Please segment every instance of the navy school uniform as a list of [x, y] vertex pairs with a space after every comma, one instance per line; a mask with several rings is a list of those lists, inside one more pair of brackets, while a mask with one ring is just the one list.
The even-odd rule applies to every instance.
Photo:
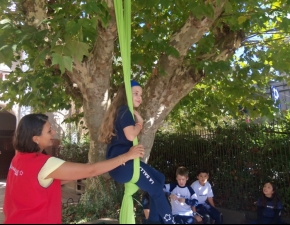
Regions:
[[286, 224], [282, 221], [281, 217], [281, 213], [283, 208], [281, 201], [277, 202], [276, 206], [275, 206], [273, 201], [271, 198], [267, 198], [266, 196], [266, 204], [264, 207], [261, 200], [261, 198], [258, 199], [257, 204], [257, 215], [258, 219], [255, 221], [250, 222], [250, 224]]
[[[154, 221], [158, 221], [160, 216], [165, 224], [170, 224], [174, 223], [172, 215], [170, 206], [163, 191], [163, 187], [165, 180], [165, 176], [161, 173], [148, 165], [141, 161], [140, 162], [140, 177], [136, 184], [139, 188], [149, 193], [150, 199], [150, 210], [156, 210], [158, 214], [149, 213], [149, 220]], [[124, 105], [119, 108], [117, 117], [114, 124], [115, 128], [115, 136], [113, 136], [110, 144], [108, 144], [106, 155], [107, 159], [113, 158], [121, 154], [127, 153], [132, 146], [133, 146], [133, 142], [128, 140], [125, 135], [123, 129], [128, 126], [135, 126], [135, 122], [132, 114], [128, 107]], [[130, 181], [133, 175], [133, 160], [131, 160], [120, 166], [110, 171], [109, 173], [112, 178], [119, 183], [125, 183]]]

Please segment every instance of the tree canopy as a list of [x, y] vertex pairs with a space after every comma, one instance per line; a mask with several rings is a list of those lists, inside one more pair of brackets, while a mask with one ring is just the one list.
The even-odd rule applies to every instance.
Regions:
[[[132, 0], [132, 40], [131, 44], [132, 76], [144, 85], [141, 113], [145, 120], [145, 125], [139, 141], [146, 146], [148, 159], [156, 131], [174, 108], [172, 115], [181, 115], [179, 110], [201, 122], [207, 118], [213, 119], [218, 115], [237, 115], [239, 105], [251, 111], [251, 116], [274, 115], [273, 101], [264, 95], [266, 86], [273, 80], [287, 80], [290, 68], [289, 39], [289, 18], [290, 0], [234, 0]], [[1, 100], [9, 102], [7, 108], [15, 104], [28, 105], [39, 111], [55, 111], [63, 108], [68, 109], [72, 100], [79, 107], [83, 107], [84, 115], [90, 134], [91, 142], [90, 161], [103, 160], [104, 154], [103, 147], [97, 141], [97, 132], [103, 117], [118, 84], [123, 81], [122, 69], [113, 0], [77, 0], [73, 1], [55, 0], [8, 0], [0, 2], [0, 61], [11, 67], [11, 62], [19, 62], [18, 67], [0, 84]], [[20, 68], [26, 64], [29, 69], [24, 71]]]

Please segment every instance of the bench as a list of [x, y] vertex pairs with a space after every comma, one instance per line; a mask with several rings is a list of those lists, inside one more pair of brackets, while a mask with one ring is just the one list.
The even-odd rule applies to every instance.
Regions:
[[[217, 207], [218, 210], [222, 213], [223, 217], [223, 224], [246, 224], [251, 221], [256, 219], [256, 212], [244, 211], [233, 210]], [[119, 221], [116, 219], [106, 218], [102, 218], [100, 219], [84, 223], [82, 224], [119, 224]], [[287, 223], [290, 224], [290, 218], [283, 217], [282, 220]]]
[[223, 224], [246, 224], [246, 216], [245, 212], [241, 211], [226, 209], [224, 208], [216, 207], [223, 215]]
[[[246, 221], [248, 222], [252, 221], [257, 220], [257, 214], [256, 212], [246, 211], [245, 213]], [[286, 217], [282, 217], [282, 221], [286, 223], [286, 224], [290, 224], [290, 218]]]

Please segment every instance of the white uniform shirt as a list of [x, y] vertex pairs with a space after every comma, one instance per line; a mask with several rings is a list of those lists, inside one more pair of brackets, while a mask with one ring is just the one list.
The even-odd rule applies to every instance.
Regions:
[[197, 180], [191, 184], [191, 186], [195, 192], [197, 196], [198, 202], [198, 204], [202, 204], [206, 201], [208, 197], [212, 197], [214, 196], [213, 193], [211, 186], [209, 182], [206, 182], [204, 186], [200, 185], [199, 181]]
[[[165, 184], [164, 187], [165, 187], [165, 191], [168, 192], [177, 196], [180, 198], [191, 199], [189, 200], [196, 199], [197, 199], [197, 197], [193, 190], [190, 191], [191, 187], [189, 186], [187, 186], [181, 187], [176, 184], [176, 185], [172, 191], [170, 192], [170, 184]], [[190, 205], [185, 204], [187, 203], [182, 203], [177, 200], [175, 201], [171, 199], [170, 200], [172, 208], [172, 214], [175, 215], [193, 216], [193, 213]]]

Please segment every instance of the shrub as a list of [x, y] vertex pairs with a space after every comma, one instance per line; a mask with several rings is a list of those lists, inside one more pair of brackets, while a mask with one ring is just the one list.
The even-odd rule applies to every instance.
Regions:
[[66, 161], [73, 162], [83, 163], [87, 163], [88, 161], [88, 155], [90, 147], [90, 143], [89, 142], [86, 142], [82, 143], [65, 143], [60, 146], [59, 157], [60, 158]]
[[79, 204], [75, 205], [70, 205], [64, 208], [63, 209], [63, 223], [80, 223], [87, 222], [101, 218], [111, 218], [118, 219], [119, 211], [123, 195], [123, 185], [116, 184], [113, 180], [106, 180], [100, 176], [88, 180], [91, 185], [88, 185], [85, 192], [80, 199]]
[[[87, 186], [85, 193], [82, 194], [78, 204], [73, 204], [63, 207], [63, 211], [62, 215], [64, 224], [76, 224], [88, 222], [96, 220], [102, 218], [106, 218], [119, 219], [119, 214], [124, 193], [124, 185], [116, 183], [111, 179], [106, 179], [100, 176], [94, 178], [86, 180], [91, 184]], [[142, 191], [140, 190], [133, 195], [135, 215], [135, 219], [137, 224], [141, 223], [144, 216], [142, 206], [140, 202], [141, 198]]]

